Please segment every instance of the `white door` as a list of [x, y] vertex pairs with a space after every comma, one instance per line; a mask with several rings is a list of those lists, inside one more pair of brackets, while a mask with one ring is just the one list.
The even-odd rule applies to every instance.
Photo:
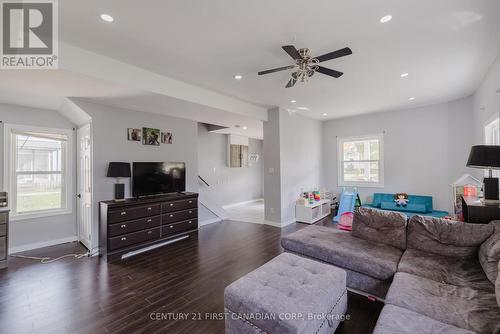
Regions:
[[92, 237], [91, 233], [92, 229], [92, 158], [91, 125], [87, 124], [77, 130], [78, 148], [78, 192], [77, 196], [78, 200], [78, 233], [79, 241], [91, 251], [92, 245]]

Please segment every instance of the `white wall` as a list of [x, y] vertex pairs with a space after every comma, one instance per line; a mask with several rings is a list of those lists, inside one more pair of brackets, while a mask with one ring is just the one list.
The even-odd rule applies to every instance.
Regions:
[[[197, 123], [189, 120], [150, 113], [144, 113], [86, 102], [78, 101], [78, 106], [92, 117], [93, 141], [93, 179], [94, 189], [93, 196], [94, 208], [93, 235], [98, 236], [98, 201], [114, 199], [114, 184], [116, 179], [106, 177], [108, 163], [112, 161], [130, 162], [139, 161], [157, 161], [186, 162], [186, 191], [198, 192], [197, 177], [198, 173], [197, 150]], [[173, 144], [169, 145], [165, 144], [158, 146], [146, 146], [139, 142], [127, 141], [127, 128], [141, 128], [143, 127], [157, 128], [173, 133]], [[125, 184], [126, 196], [130, 196], [130, 180], [122, 180]], [[97, 247], [97, 238], [93, 238], [93, 247]]]
[[268, 111], [268, 121], [265, 121], [263, 127], [263, 152], [264, 174], [264, 187], [265, 217], [265, 221], [271, 223], [281, 226], [281, 163], [280, 158], [281, 154], [280, 143], [280, 110], [277, 108]]
[[451, 183], [464, 173], [471, 173], [470, 169], [465, 166], [470, 146], [473, 140], [472, 118], [472, 97], [467, 97], [456, 101], [419, 108], [397, 111], [372, 114], [323, 122], [324, 180], [328, 188], [338, 193], [342, 190], [338, 185], [337, 172], [337, 137], [351, 136], [384, 133], [384, 147], [385, 183], [383, 188], [374, 188], [364, 187], [359, 189], [363, 202], [371, 201], [371, 195], [375, 192], [406, 192], [411, 194], [432, 195], [435, 209], [452, 210], [451, 191]]
[[281, 109], [280, 114], [281, 169], [281, 204], [282, 208], [281, 215], [281, 220], [282, 224], [287, 224], [295, 220], [295, 203], [302, 189], [303, 191], [313, 190], [322, 186], [321, 178], [322, 172], [322, 137], [321, 133], [322, 129], [321, 122], [294, 113], [293, 114]]
[[274, 109], [269, 111], [268, 121], [264, 125], [264, 181], [265, 221], [273, 225], [284, 226], [294, 221], [295, 215], [295, 203], [301, 190], [313, 189], [321, 186], [322, 160], [321, 122], [281, 109]]
[[263, 193], [262, 189], [263, 183], [262, 174], [263, 170], [262, 155], [262, 140], [249, 138], [248, 143], [249, 148], [248, 153], [257, 153], [260, 157], [258, 162], [249, 161], [249, 168], [228, 168], [228, 135], [209, 132], [204, 124], [198, 124], [198, 167], [199, 173], [210, 185], [210, 187], [203, 187], [205, 195], [209, 197], [211, 201], [221, 206], [252, 200], [262, 198]]
[[[500, 55], [491, 68], [474, 95], [474, 127], [475, 133], [474, 140], [474, 144], [484, 144], [484, 125], [489, 121], [500, 116], [500, 93], [495, 92], [500, 89]], [[480, 171], [478, 174], [483, 175]]]
[[[64, 242], [76, 240], [77, 236], [76, 221], [76, 200], [72, 204], [72, 214], [67, 214], [26, 220], [14, 221], [10, 223], [9, 243], [10, 252], [14, 252], [41, 247], [60, 242]], [[66, 129], [73, 129], [74, 125], [63, 117], [56, 111], [43, 109], [38, 109], [4, 104], [0, 104], [0, 143], [0, 185], [4, 191], [3, 172], [4, 162], [6, 158], [3, 154], [4, 148], [4, 140], [3, 127], [5, 123], [46, 127]], [[76, 191], [76, 165], [73, 163], [73, 199]], [[76, 145], [73, 150], [74, 154], [71, 158], [76, 161]]]

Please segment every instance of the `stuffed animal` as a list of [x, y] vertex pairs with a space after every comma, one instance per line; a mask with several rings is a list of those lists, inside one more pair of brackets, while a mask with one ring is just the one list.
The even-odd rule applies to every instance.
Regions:
[[409, 202], [408, 195], [409, 194], [403, 193], [398, 193], [394, 195], [394, 201], [396, 202], [396, 206], [400, 207], [401, 206], [406, 207], [408, 202]]

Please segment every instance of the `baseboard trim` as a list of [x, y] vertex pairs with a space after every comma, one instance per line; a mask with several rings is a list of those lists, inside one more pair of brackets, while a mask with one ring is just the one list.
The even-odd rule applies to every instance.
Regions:
[[216, 217], [218, 218], [214, 218], [202, 221], [199, 222], [199, 227], [205, 226], [210, 224], [217, 223], [223, 221], [223, 219]]
[[77, 236], [72, 236], [70, 237], [69, 237], [58, 239], [43, 242], [33, 243], [15, 247], [10, 247], [9, 250], [9, 254], [13, 254], [26, 251], [45, 247], [52, 246], [65, 243], [77, 241], [78, 240]]
[[263, 198], [257, 198], [259, 199], [254, 199], [252, 200], [239, 202], [226, 205], [222, 206], [223, 209], [226, 209], [235, 207], [239, 206], [256, 202], [263, 201]]
[[281, 228], [285, 227], [296, 222], [295, 218], [283, 223], [282, 223], [265, 220], [264, 223], [264, 224], [276, 227]]
[[294, 218], [284, 223], [282, 223], [281, 227], [285, 227], [296, 222], [296, 219]]

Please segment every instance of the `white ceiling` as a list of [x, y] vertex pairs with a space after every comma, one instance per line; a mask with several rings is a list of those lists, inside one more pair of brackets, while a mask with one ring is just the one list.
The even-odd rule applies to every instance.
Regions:
[[[312, 110], [304, 113], [316, 118], [333, 118], [378, 111], [406, 108], [459, 98], [473, 93], [500, 50], [500, 0], [362, 0], [352, 1], [310, 0], [306, 2], [297, 0], [190, 0], [176, 1], [152, 0], [140, 3], [136, 0], [66, 0], [60, 2], [60, 38], [67, 43], [181, 80], [217, 91], [255, 104], [288, 108], [307, 106]], [[290, 64], [292, 59], [279, 48], [287, 43], [310, 48], [315, 56], [347, 46], [353, 50], [354, 55], [324, 63], [328, 67], [345, 72], [343, 77], [336, 79], [317, 74], [306, 84], [297, 84], [294, 88], [284, 89], [290, 75], [286, 71], [258, 78], [257, 71]], [[98, 18], [102, 12], [114, 16], [115, 22], [107, 24]], [[379, 19], [386, 14], [393, 14], [393, 20], [385, 24], [380, 24]], [[243, 80], [237, 82], [232, 78], [237, 73], [243, 74]], [[406, 79], [399, 76], [404, 72], [410, 73]], [[299, 101], [294, 105], [289, 103], [293, 99]]]
[[101, 80], [65, 70], [50, 71], [44, 70], [29, 71], [23, 70], [15, 71], [9, 70], [0, 72], [0, 101], [4, 103], [16, 104], [38, 108], [60, 110], [67, 97], [77, 101], [82, 100], [132, 110], [161, 114], [190, 119], [200, 122], [217, 124], [229, 128], [218, 132], [244, 135], [253, 138], [262, 139], [263, 133], [263, 125], [261, 120], [243, 115], [174, 98], [165, 95], [153, 93]]

